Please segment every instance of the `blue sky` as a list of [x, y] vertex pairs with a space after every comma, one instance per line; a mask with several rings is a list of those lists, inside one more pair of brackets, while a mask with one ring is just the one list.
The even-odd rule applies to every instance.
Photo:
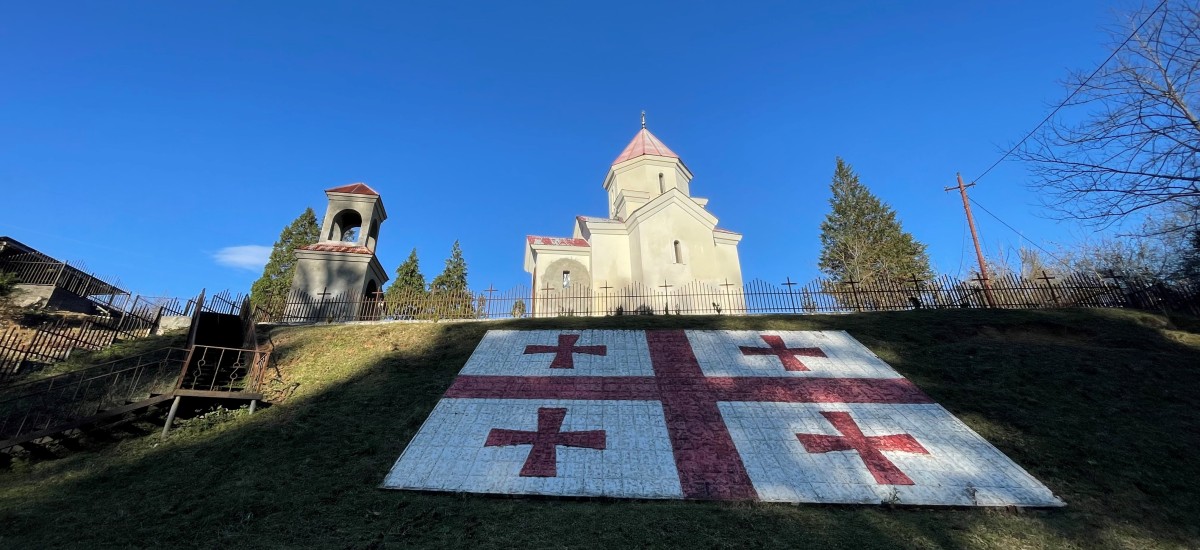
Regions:
[[[745, 277], [776, 281], [813, 278], [835, 156], [847, 159], [871, 189], [896, 209], [906, 229], [928, 245], [937, 270], [954, 274], [973, 266], [960, 198], [942, 191], [960, 170], [969, 181], [989, 166], [1067, 93], [1060, 82], [1069, 68], [1089, 71], [1109, 54], [1107, 31], [1131, 2], [1047, 1], [987, 2], [740, 2], [736, 3], [572, 2], [409, 3], [405, 2], [5, 2], [0, 5], [0, 214], [0, 231], [63, 259], [78, 260], [144, 294], [192, 295], [201, 288], [245, 290], [261, 269], [234, 265], [251, 246], [268, 246], [307, 205], [324, 213], [323, 189], [362, 180], [381, 192], [390, 217], [382, 227], [378, 255], [390, 274], [415, 246], [428, 279], [440, 271], [455, 238], [462, 242], [473, 288], [528, 283], [521, 264], [525, 234], [569, 235], [575, 214], [606, 215], [602, 181], [609, 164], [639, 129], [639, 111], [646, 109], [649, 128], [679, 155], [694, 173], [693, 194], [706, 197], [721, 226], [746, 234], [740, 248]], [[1089, 231], [1047, 218], [1029, 189], [1026, 167], [1009, 161], [982, 179], [972, 196], [1039, 244], [1070, 242]], [[981, 235], [990, 252], [1019, 245], [1019, 236], [977, 211]]]

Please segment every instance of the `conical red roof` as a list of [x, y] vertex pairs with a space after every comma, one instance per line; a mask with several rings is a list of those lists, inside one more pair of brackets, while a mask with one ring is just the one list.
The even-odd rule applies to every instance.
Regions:
[[354, 183], [348, 185], [327, 189], [326, 192], [345, 193], [369, 195], [373, 195], [378, 196], [378, 193], [364, 183]]
[[672, 151], [660, 140], [647, 129], [642, 128], [612, 164], [614, 165], [638, 157], [645, 155], [654, 155], [675, 158], [680, 158], [677, 154]]

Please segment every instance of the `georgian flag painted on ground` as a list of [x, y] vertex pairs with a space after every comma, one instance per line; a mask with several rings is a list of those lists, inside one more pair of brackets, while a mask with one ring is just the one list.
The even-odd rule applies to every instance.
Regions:
[[1063, 504], [1044, 486], [845, 332], [705, 331], [661, 330], [639, 331], [589, 330], [581, 331], [489, 331], [385, 479], [384, 488], [485, 493], [610, 497], [836, 503], [896, 503], [928, 505], [1059, 506]]

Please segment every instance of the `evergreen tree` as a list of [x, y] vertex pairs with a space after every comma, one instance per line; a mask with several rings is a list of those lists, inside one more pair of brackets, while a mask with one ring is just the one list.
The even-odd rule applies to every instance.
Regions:
[[302, 214], [283, 229], [273, 248], [262, 275], [251, 287], [251, 299], [253, 304], [267, 308], [281, 307], [289, 293], [296, 265], [295, 250], [302, 246], [316, 243], [319, 238], [319, 228], [314, 211], [307, 207]]
[[474, 299], [467, 287], [467, 266], [462, 254], [459, 242], [456, 240], [453, 245], [450, 257], [447, 259], [444, 271], [433, 279], [430, 285], [430, 290], [436, 305], [434, 313], [435, 318], [469, 318], [474, 317]]
[[434, 292], [462, 292], [467, 290], [467, 266], [462, 254], [459, 241], [457, 239], [452, 246], [451, 256], [447, 259], [444, 271], [433, 279], [430, 285], [430, 290]]
[[385, 300], [391, 313], [402, 318], [412, 318], [417, 317], [422, 303], [426, 294], [426, 284], [425, 279], [419, 268], [419, 262], [416, 249], [414, 248], [407, 259], [396, 270], [396, 279], [388, 288], [385, 294]]
[[848, 281], [869, 282], [901, 282], [914, 275], [926, 279], [933, 277], [925, 245], [915, 240], [911, 234], [903, 230], [894, 210], [884, 203], [859, 181], [851, 166], [838, 157], [831, 185], [831, 211], [821, 225], [821, 251], [819, 267], [826, 275], [838, 282]]
[[424, 292], [426, 288], [426, 281], [419, 267], [419, 261], [416, 249], [414, 248], [407, 259], [396, 269], [396, 279], [388, 288], [386, 295], [389, 301], [395, 296], [417, 294]]

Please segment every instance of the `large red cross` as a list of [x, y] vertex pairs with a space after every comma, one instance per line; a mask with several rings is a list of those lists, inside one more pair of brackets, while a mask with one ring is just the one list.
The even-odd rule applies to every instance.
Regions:
[[739, 346], [743, 355], [773, 355], [778, 357], [787, 371], [810, 371], [796, 356], [821, 357], [828, 357], [820, 348], [788, 348], [781, 337], [777, 335], [762, 335], [761, 338], [771, 347], [767, 348], [760, 348], [745, 346]]
[[546, 400], [657, 400], [661, 402], [683, 493], [688, 499], [755, 500], [757, 495], [718, 408], [718, 402], [895, 403], [932, 403], [929, 397], [907, 379], [859, 379], [780, 377], [705, 377], [683, 330], [653, 330], [645, 332], [655, 376], [602, 377], [590, 376], [493, 376], [459, 375], [444, 395], [449, 398], [478, 398]]
[[821, 413], [843, 436], [836, 436], [817, 434], [795, 434], [808, 453], [822, 453], [855, 450], [878, 484], [899, 485], [914, 485], [913, 481], [888, 459], [881, 451], [900, 451], [912, 453], [929, 454], [910, 434], [898, 434], [879, 436], [865, 436], [848, 412], [822, 411]]
[[560, 431], [567, 412], [567, 408], [538, 408], [537, 430], [532, 432], [497, 428], [493, 428], [488, 436], [484, 446], [533, 445], [520, 473], [521, 477], [556, 477], [557, 446], [577, 447], [603, 450], [606, 446], [606, 433], [602, 430], [567, 432]]
[[601, 356], [606, 356], [606, 346], [601, 345], [591, 346], [574, 346], [581, 336], [576, 334], [559, 334], [557, 346], [541, 345], [527, 345], [523, 354], [556, 353], [555, 357], [549, 368], [558, 368], [573, 369], [573, 354], [580, 353]]

